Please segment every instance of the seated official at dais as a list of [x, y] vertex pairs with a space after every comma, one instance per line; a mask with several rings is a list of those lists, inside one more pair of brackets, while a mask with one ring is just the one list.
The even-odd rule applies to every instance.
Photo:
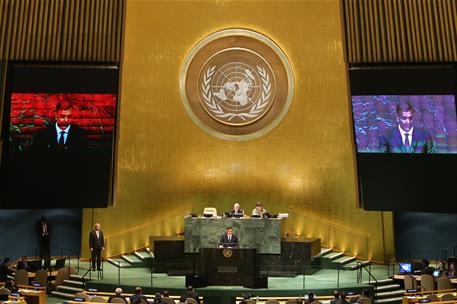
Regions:
[[264, 217], [267, 212], [266, 209], [263, 208], [263, 203], [259, 202], [257, 202], [255, 207], [252, 212], [252, 216], [257, 216], [255, 217], [261, 216], [259, 217]]
[[228, 216], [233, 217], [243, 217], [244, 215], [244, 210], [240, 208], [240, 204], [238, 203], [234, 203], [233, 208], [233, 209], [228, 212]]

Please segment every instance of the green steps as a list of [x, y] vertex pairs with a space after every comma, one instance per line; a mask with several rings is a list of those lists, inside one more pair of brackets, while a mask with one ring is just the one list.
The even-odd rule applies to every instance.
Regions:
[[116, 267], [123, 268], [131, 268], [131, 264], [124, 260], [125, 259], [119, 258], [110, 258], [109, 257], [108, 262]]
[[137, 257], [141, 260], [143, 261], [147, 260], [151, 260], [153, 258], [153, 254], [146, 250], [141, 250], [143, 251], [135, 251], [134, 254]]
[[146, 261], [148, 260], [143, 259], [143, 260], [137, 256], [133, 254], [131, 255], [122, 255], [122, 259], [126, 262], [130, 264], [130, 266], [134, 268], [139, 268], [146, 267], [150, 264]]
[[333, 261], [336, 263], [342, 266], [350, 263], [356, 260], [356, 257], [352, 256], [346, 256], [339, 258]]

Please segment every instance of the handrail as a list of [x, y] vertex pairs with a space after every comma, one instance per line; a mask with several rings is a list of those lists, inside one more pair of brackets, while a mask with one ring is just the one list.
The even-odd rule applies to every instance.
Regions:
[[[82, 275], [81, 280], [82, 278], [84, 288], [86, 288], [86, 282], [85, 277], [86, 279], [87, 274], [89, 274], [89, 279], [92, 279], [92, 258], [90, 258], [89, 261], [89, 267], [87, 271]], [[97, 278], [99, 279], [103, 279], [104, 265], [105, 260], [104, 259], [102, 256], [100, 260], [101, 262], [101, 269], [96, 271], [97, 273]], [[79, 258], [78, 261], [79, 263]], [[119, 283], [120, 285], [120, 282]]]
[[400, 265], [398, 261], [394, 256], [390, 255], [388, 255], [388, 261], [387, 268], [389, 278], [390, 276], [390, 267], [392, 263], [392, 275], [396, 274], [395, 273], [395, 265], [401, 266]]
[[[368, 280], [368, 284], [372, 283], [371, 282], [371, 277], [374, 281], [374, 292], [376, 293], [378, 282], [376, 278], [374, 276], [371, 271], [371, 262], [367, 265], [365, 265], [361, 262], [357, 262], [358, 268], [357, 283], [362, 283], [363, 274], [363, 270], [365, 270], [368, 274], [369, 275]], [[368, 265], [368, 270], [367, 268]]]

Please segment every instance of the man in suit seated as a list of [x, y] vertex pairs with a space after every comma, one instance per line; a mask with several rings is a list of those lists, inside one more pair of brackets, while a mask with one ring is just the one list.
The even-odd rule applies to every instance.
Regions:
[[226, 233], [221, 237], [219, 247], [222, 248], [230, 248], [239, 247], [238, 240], [238, 239], [233, 233], [233, 228], [231, 227], [227, 227]]
[[422, 267], [423, 267], [420, 272], [422, 274], [434, 275], [433, 274], [433, 273], [435, 270], [435, 268], [431, 266], [430, 267], [430, 263], [428, 259], [423, 259], [422, 262]]
[[29, 271], [30, 269], [30, 268], [27, 262], [27, 256], [23, 256], [17, 263], [16, 266], [16, 270], [20, 270], [25, 269], [23, 270]]
[[432, 137], [428, 131], [420, 127], [414, 126], [414, 120], [415, 110], [410, 102], [400, 102], [396, 107], [396, 112], [398, 124], [397, 126], [389, 130], [379, 138], [379, 151], [385, 153], [434, 153], [434, 146]]
[[141, 287], [136, 287], [135, 290], [134, 294], [130, 297], [130, 303], [133, 304], [138, 304], [142, 302], [142, 300], [148, 302], [146, 298], [143, 294], [142, 289]]
[[192, 286], [188, 286], [185, 292], [180, 298], [180, 303], [186, 303], [186, 299], [189, 298], [195, 299], [198, 302], [196, 303], [200, 303], [200, 301], [199, 297]]
[[263, 208], [263, 203], [261, 202], [257, 202], [255, 208], [253, 209], [252, 214], [253, 216], [257, 216], [264, 217], [264, 216], [267, 212], [266, 209]]
[[112, 300], [115, 299], [121, 299], [126, 303], [127, 303], [127, 299], [123, 296], [122, 297], [122, 292], [123, 292], [122, 288], [119, 288], [119, 287], [115, 289], [115, 295], [110, 296], [108, 300], [108, 303], [112, 303]]
[[238, 216], [243, 217], [244, 215], [244, 210], [240, 208], [240, 204], [238, 203], [234, 203], [233, 208], [229, 213], [230, 216], [233, 217]]

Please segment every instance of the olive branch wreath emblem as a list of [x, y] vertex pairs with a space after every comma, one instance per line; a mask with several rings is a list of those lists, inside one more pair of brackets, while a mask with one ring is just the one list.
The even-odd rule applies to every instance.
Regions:
[[216, 70], [216, 66], [212, 66], [207, 69], [204, 75], [203, 80], [201, 86], [203, 98], [205, 103], [208, 107], [211, 112], [216, 116], [220, 118], [228, 118], [228, 122], [229, 121], [237, 117], [244, 121], [248, 118], [254, 118], [260, 115], [260, 114], [265, 108], [269, 104], [271, 95], [271, 86], [270, 77], [266, 70], [262, 67], [257, 66], [257, 72], [259, 73], [262, 83], [262, 90], [261, 95], [258, 101], [252, 106], [248, 112], [238, 113], [232, 113], [230, 112], [226, 113], [222, 107], [218, 104], [214, 98], [210, 88], [211, 88], [210, 84]]

